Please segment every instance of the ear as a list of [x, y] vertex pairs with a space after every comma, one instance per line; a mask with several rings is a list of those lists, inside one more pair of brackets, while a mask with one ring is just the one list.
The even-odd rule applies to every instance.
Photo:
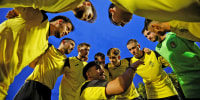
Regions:
[[139, 49], [140, 48], [140, 44], [138, 44]]
[[122, 56], [118, 56], [118, 59], [122, 58], [120, 57]]
[[79, 53], [81, 51], [79, 47], [78, 50]]
[[160, 30], [161, 28], [162, 27], [158, 24], [153, 24], [151, 25], [154, 30]]
[[116, 11], [116, 9], [114, 8], [110, 8], [109, 11], [110, 13], [114, 14]]
[[62, 41], [63, 45], [65, 44], [65, 40]]
[[89, 79], [90, 77], [90, 73], [88, 72], [86, 72], [86, 75]]
[[59, 24], [63, 22], [63, 19], [58, 19], [58, 22]]
[[82, 3], [84, 4], [83, 5], [87, 6], [91, 6], [91, 2], [86, 1]]

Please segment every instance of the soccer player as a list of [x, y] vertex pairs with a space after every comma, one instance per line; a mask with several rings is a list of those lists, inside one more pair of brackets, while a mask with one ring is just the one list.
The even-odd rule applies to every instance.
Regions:
[[129, 88], [132, 83], [133, 77], [138, 65], [143, 64], [143, 62], [142, 61], [138, 61], [133, 64], [129, 67], [128, 68], [123, 74], [117, 77], [113, 80], [109, 82], [104, 80], [106, 79], [105, 78], [103, 69], [94, 61], [91, 61], [93, 62], [89, 62], [84, 68], [83, 70], [83, 74], [84, 78], [88, 81], [86, 81], [80, 86], [76, 95], [76, 99], [74, 100], [106, 100], [111, 98], [112, 96], [123, 93], [124, 92]]
[[173, 20], [177, 20], [191, 22], [199, 22], [200, 20], [200, 13], [199, 15], [200, 9], [200, 4], [199, 6], [200, 1], [198, 0], [175, 0], [177, 1], [171, 0], [110, 0], [113, 4], [110, 5], [109, 10], [109, 17], [112, 23], [119, 26], [123, 26], [128, 23], [131, 19], [133, 14], [153, 20], [156, 20], [160, 22], [167, 22]]
[[103, 53], [99, 52], [95, 54], [94, 59], [95, 61], [99, 63], [99, 64], [102, 68], [104, 71], [105, 76], [105, 80], [109, 81], [110, 75], [108, 71], [109, 70], [105, 68], [105, 55]]
[[162, 22], [154, 21], [147, 19], [145, 19], [145, 23], [149, 23], [145, 25], [147, 26], [145, 26], [147, 31], [153, 32], [160, 35], [165, 35], [166, 32], [172, 32], [176, 33], [177, 36], [193, 41], [195, 41], [200, 42], [200, 37], [199, 33], [200, 31], [199, 26], [200, 28], [200, 23], [195, 23], [178, 21]]
[[14, 80], [15, 76], [19, 74], [23, 68], [29, 64], [35, 59], [45, 52], [45, 51], [48, 47], [48, 37], [51, 36], [56, 36], [57, 38], [64, 37], [62, 36], [69, 34], [72, 30], [73, 32], [74, 27], [71, 21], [67, 17], [63, 16], [57, 16], [53, 18], [49, 21], [46, 15], [41, 11], [37, 9], [29, 8], [17, 8], [18, 10], [19, 16], [9, 19], [0, 24], [0, 60], [0, 93], [0, 100], [4, 100], [6, 96], [10, 85]]
[[144, 51], [140, 50], [140, 44], [134, 39], [130, 39], [127, 43], [127, 47], [131, 54], [134, 55], [131, 59], [131, 63], [133, 63], [137, 61], [138, 60], [142, 60], [144, 63], [144, 65], [139, 65], [137, 69], [136, 73], [142, 77], [145, 84], [145, 86], [147, 97], [148, 100], [170, 100], [179, 100], [179, 97], [175, 88], [168, 75], [163, 69], [165, 67], [170, 66], [168, 62], [161, 56], [156, 52], [152, 50], [150, 54], [145, 53]]
[[49, 46], [45, 53], [43, 54], [34, 61], [29, 65], [30, 67], [34, 68], [34, 70], [28, 78], [27, 78], [25, 83], [18, 92], [15, 97], [14, 100], [51, 100], [51, 90], [53, 89], [58, 77], [65, 72], [64, 71], [64, 70], [67, 64], [67, 62], [65, 62], [67, 58], [65, 55], [71, 53], [75, 46], [75, 41], [69, 38], [64, 38], [60, 43], [60, 45], [57, 50], [53, 45], [49, 44]]
[[[110, 72], [111, 80], [113, 80], [117, 77], [123, 74], [130, 65], [130, 59], [127, 58], [120, 60], [121, 56], [120, 55], [120, 50], [117, 48], [111, 48], [107, 51], [107, 55], [109, 58], [110, 64], [109, 62], [106, 66], [106, 69], [107, 67], [109, 74]], [[117, 99], [132, 100], [136, 100], [140, 99], [139, 95], [135, 87], [133, 81], [132, 83], [128, 89], [122, 94], [118, 95], [115, 95], [116, 100]]]
[[152, 32], [144, 31], [144, 36], [147, 37], [150, 41], [154, 42], [158, 41], [159, 42], [156, 47], [156, 51], [169, 62], [174, 72], [177, 76], [181, 87], [183, 91], [185, 98], [189, 99], [192, 98], [200, 98], [200, 86], [199, 88], [200, 80], [199, 82], [200, 78], [200, 49], [196, 44], [195, 42], [187, 40], [183, 38], [176, 36], [176, 34], [172, 32], [170, 32], [165, 35], [159, 35]]
[[83, 69], [87, 63], [86, 61], [88, 60], [88, 56], [90, 48], [90, 45], [87, 43], [83, 43], [79, 44], [77, 48], [78, 50], [78, 56], [70, 57], [67, 59], [67, 64], [68, 64], [65, 69], [66, 69], [66, 70], [63, 76], [59, 89], [59, 100], [74, 100], [75, 98], [76, 93], [79, 87], [85, 80], [82, 73], [83, 73]]
[[[15, 1], [17, 0], [1, 0], [0, 3], [0, 8], [8, 8], [25, 7], [33, 7], [31, 8], [36, 9], [44, 12], [55, 13], [59, 13], [68, 11], [72, 10], [75, 16], [75, 17], [81, 20], [86, 21], [92, 23], [96, 20], [96, 11], [94, 7], [90, 1], [88, 0], [38, 0], [40, 1], [31, 0], [27, 1], [21, 0]], [[32, 11], [29, 12], [32, 13]]]

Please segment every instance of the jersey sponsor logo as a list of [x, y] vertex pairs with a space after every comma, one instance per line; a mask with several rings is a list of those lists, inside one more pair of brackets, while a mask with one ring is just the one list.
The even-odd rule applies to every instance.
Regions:
[[176, 48], [176, 46], [177, 46], [173, 40], [172, 42], [171, 40], [170, 45], [172, 48]]

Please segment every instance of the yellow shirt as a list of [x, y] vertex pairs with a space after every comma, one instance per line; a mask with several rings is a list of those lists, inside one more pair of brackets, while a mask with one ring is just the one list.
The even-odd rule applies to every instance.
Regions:
[[87, 63], [87, 62], [79, 60], [77, 57], [69, 57], [69, 66], [67, 66], [65, 67], [65, 71], [59, 88], [59, 100], [74, 100], [75, 98], [76, 93], [79, 87], [85, 80], [83, 76], [83, 69]]
[[200, 30], [199, 26], [200, 28], [200, 23], [196, 22], [197, 23], [193, 22], [189, 22], [177, 21], [170, 21], [169, 24], [170, 22], [171, 32], [177, 33], [176, 34], [177, 36], [190, 40], [200, 42]]
[[[151, 54], [146, 54], [146, 52], [143, 58], [140, 58], [144, 60], [144, 65], [142, 65], [138, 66], [136, 73], [142, 77], [145, 84], [145, 86], [148, 100], [149, 99], [154, 99], [165, 98], [170, 96], [177, 95], [177, 92], [166, 72], [162, 69], [162, 66], [168, 66], [169, 64], [163, 57], [158, 54], [154, 53], [156, 52], [151, 51]], [[137, 61], [138, 59], [134, 57], [131, 59], [131, 63], [133, 63]]]
[[107, 81], [93, 80], [91, 81], [85, 81], [79, 88], [76, 94], [76, 96], [75, 100], [107, 100], [107, 98], [105, 92], [106, 90], [105, 89], [108, 82]]
[[[120, 59], [120, 66], [116, 66], [118, 67], [111, 65], [111, 63], [108, 63], [108, 70], [111, 76], [111, 80], [113, 80], [117, 77], [121, 75], [126, 71], [127, 67], [129, 67], [130, 62], [126, 59], [122, 59], [121, 61]], [[132, 83], [128, 89], [123, 93], [119, 95], [115, 95], [115, 97], [117, 100], [120, 99], [126, 100], [133, 99], [137, 97], [139, 97], [139, 95], [133, 83]]]
[[17, 17], [10, 19], [7, 20], [0, 24], [0, 60], [0, 87], [4, 89], [0, 91], [4, 91], [5, 92], [0, 92], [1, 95], [2, 93], [7, 95], [7, 91], [9, 87], [9, 86], [13, 81], [15, 76], [19, 74], [24, 67], [26, 66], [39, 56], [44, 53], [48, 46], [48, 38], [49, 22], [47, 19], [43, 21], [43, 14], [39, 10], [31, 8], [17, 8], [20, 13], [21, 14]]
[[51, 89], [53, 89], [58, 77], [62, 74], [63, 74], [64, 66], [65, 61], [66, 57], [65, 55], [61, 54], [61, 52], [57, 50], [54, 46], [50, 46], [48, 50], [40, 57], [38, 63], [37, 61], [37, 65], [36, 65], [34, 70], [31, 74], [27, 79], [28, 80], [33, 80], [39, 82], [48, 87]]
[[0, 3], [0, 8], [7, 8], [22, 7], [32, 7], [36, 9], [37, 7], [39, 10], [43, 10], [49, 12], [55, 12], [53, 13], [60, 12], [65, 12], [71, 10], [72, 10], [77, 7], [77, 5], [82, 3], [85, 0], [1, 0]]
[[156, 20], [162, 22], [167, 22], [171, 20], [179, 20], [191, 22], [199, 22], [200, 20], [200, 1], [198, 0], [110, 0], [112, 3], [119, 7], [120, 7], [126, 11], [136, 15], [144, 17], [149, 19]]

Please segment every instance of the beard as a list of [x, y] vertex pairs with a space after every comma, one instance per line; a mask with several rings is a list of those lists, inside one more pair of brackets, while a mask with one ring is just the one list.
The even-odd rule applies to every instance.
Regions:
[[60, 38], [60, 32], [59, 31], [55, 31], [55, 36], [56, 38]]
[[65, 52], [65, 54], [69, 54], [70, 53], [67, 49]]
[[164, 36], [166, 33], [166, 31], [158, 31], [158, 35]]
[[157, 37], [156, 35], [155, 40], [151, 41], [154, 42], [158, 41], [158, 35]]

